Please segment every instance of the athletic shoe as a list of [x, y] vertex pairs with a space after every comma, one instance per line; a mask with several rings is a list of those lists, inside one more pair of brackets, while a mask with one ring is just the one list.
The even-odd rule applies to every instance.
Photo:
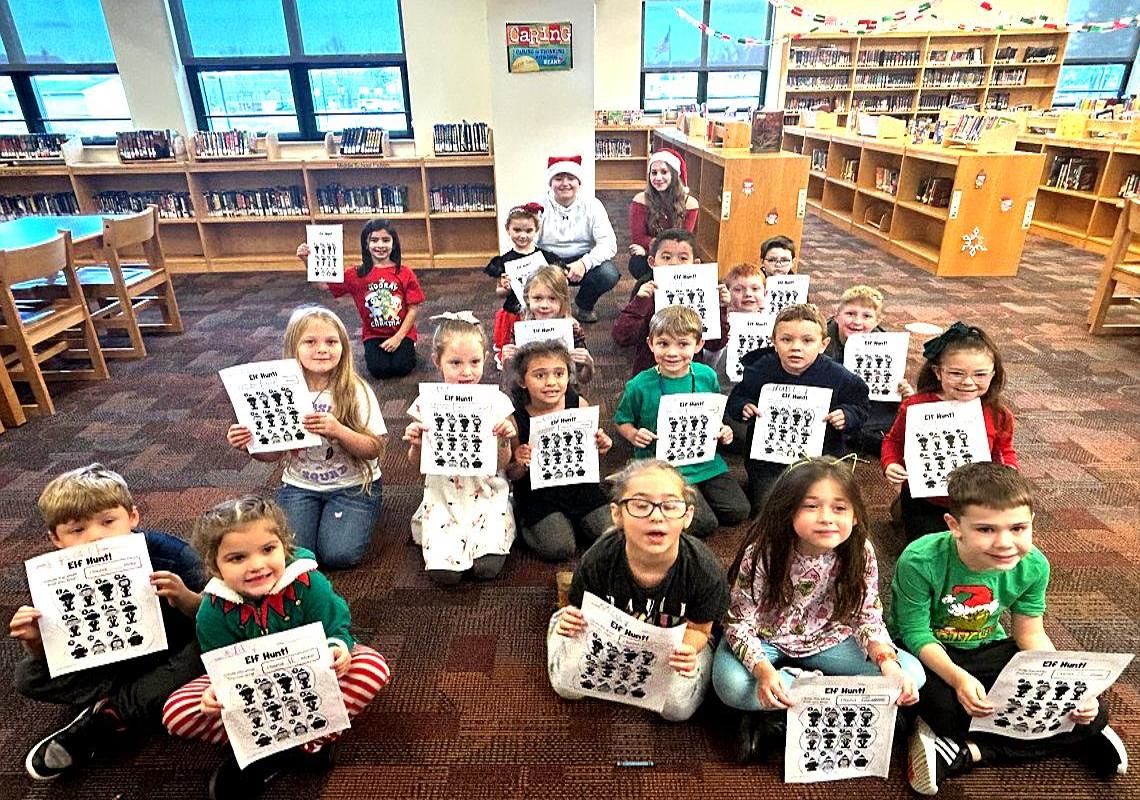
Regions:
[[296, 756], [291, 750], [252, 763], [243, 769], [238, 766], [235, 756], [231, 753], [214, 772], [209, 781], [208, 790], [209, 800], [251, 800], [259, 796], [269, 784], [279, 773], [284, 755]]
[[598, 316], [595, 310], [593, 309], [588, 310], [575, 306], [575, 318], [581, 323], [585, 323], [590, 324], [598, 322]]
[[105, 745], [108, 737], [124, 732], [120, 720], [104, 699], [82, 710], [77, 717], [65, 726], [45, 737], [30, 750], [25, 760], [25, 767], [29, 776], [38, 781], [52, 780], [67, 771], [88, 762], [94, 755], [98, 748]]
[[1113, 729], [1106, 725], [1099, 733], [1082, 743], [1080, 752], [1081, 758], [1100, 778], [1107, 778], [1115, 774], [1126, 775], [1128, 764], [1128, 758], [1124, 743]]
[[741, 712], [738, 724], [734, 755], [735, 763], [745, 764], [749, 763], [755, 758], [754, 743], [754, 727], [753, 722], [754, 712]]
[[925, 721], [918, 717], [909, 743], [908, 762], [908, 779], [911, 786], [916, 792], [925, 795], [936, 795], [941, 784], [947, 777], [969, 771], [972, 766], [972, 761], [966, 744], [949, 738], [936, 736]]

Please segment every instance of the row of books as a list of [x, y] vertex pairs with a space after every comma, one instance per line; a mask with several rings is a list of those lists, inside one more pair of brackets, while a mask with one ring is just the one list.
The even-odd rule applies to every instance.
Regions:
[[854, 100], [854, 108], [861, 111], [900, 112], [910, 111], [912, 106], [911, 96], [889, 95], [884, 96], [870, 95]]
[[407, 185], [389, 185], [385, 184], [364, 186], [342, 186], [338, 183], [316, 188], [317, 205], [319, 213], [332, 214], [406, 213], [409, 208], [409, 191]]
[[978, 142], [983, 132], [1011, 123], [1007, 120], [1003, 120], [993, 115], [969, 114], [963, 114], [948, 129], [947, 135], [952, 141], [961, 142]]
[[994, 64], [1001, 63], [1015, 62], [1018, 60], [1017, 57], [1018, 48], [1014, 46], [1004, 46], [999, 48], [995, 51], [994, 58]]
[[1059, 156], [1054, 156], [1046, 182], [1046, 186], [1064, 189], [1082, 191], [1093, 191], [1099, 172], [1099, 167], [1096, 158], [1076, 156]]
[[978, 102], [976, 95], [971, 93], [925, 93], [920, 94], [918, 105], [919, 110], [938, 110], [942, 108], [960, 108], [974, 105]]
[[79, 213], [79, 204], [73, 192], [58, 192], [56, 193], [43, 193], [4, 195], [0, 195], [0, 218], [9, 219], [30, 215], [67, 215]]
[[135, 213], [145, 210], [149, 204], [157, 205], [160, 218], [194, 218], [194, 212], [190, 192], [154, 191], [104, 191], [93, 195], [99, 213]]
[[116, 133], [116, 145], [119, 158], [124, 161], [166, 160], [174, 157], [173, 143], [174, 133], [169, 130], [137, 130]]
[[947, 125], [947, 121], [934, 117], [917, 117], [908, 124], [908, 134], [911, 144], [918, 144], [929, 143], [940, 144]]
[[794, 96], [787, 98], [785, 105], [786, 111], [797, 111], [827, 108], [838, 113], [843, 113], [846, 109], [846, 99], [842, 96], [809, 96]]
[[1051, 63], [1055, 62], [1059, 51], [1057, 46], [1052, 45], [1050, 46], [1026, 46], [1022, 60], [1026, 62], [1037, 63]]
[[994, 71], [990, 82], [992, 85], [1009, 86], [1020, 86], [1026, 83], [1028, 72], [1027, 68], [1007, 68]]
[[490, 145], [490, 129], [487, 123], [471, 123], [464, 120], [458, 123], [437, 124], [433, 126], [433, 139], [434, 153], [488, 153]]
[[919, 180], [916, 189], [915, 198], [918, 202], [935, 207], [948, 207], [950, 200], [954, 182], [952, 177], [926, 176]]
[[789, 55], [789, 67], [845, 67], [851, 65], [851, 55], [849, 51], [839, 49], [833, 46], [825, 46], [810, 48], [790, 48]]
[[944, 87], [977, 86], [982, 84], [984, 76], [983, 72], [975, 70], [947, 69], [928, 70], [924, 73], [923, 82], [923, 87]]
[[384, 152], [384, 129], [377, 127], [348, 127], [341, 132], [340, 151], [341, 155], [371, 155], [382, 156]]
[[985, 60], [983, 47], [979, 45], [962, 49], [952, 50], [947, 49], [929, 50], [927, 57], [927, 65], [944, 63], [953, 64], [983, 64]]
[[846, 181], [855, 182], [858, 174], [859, 158], [843, 158], [841, 178]]
[[856, 88], [916, 88], [917, 71], [909, 70], [887, 72], [857, 72], [855, 82]]
[[208, 191], [203, 193], [208, 215], [225, 217], [248, 216], [282, 216], [307, 215], [309, 211], [305, 198], [305, 192], [303, 186], [294, 185], [288, 186], [269, 187], [220, 191]]
[[812, 149], [810, 169], [814, 171], [825, 171], [827, 163], [827, 154], [828, 152], [826, 148]]
[[898, 194], [897, 193], [899, 174], [899, 169], [882, 166], [875, 167], [875, 189], [894, 195]]
[[1117, 195], [1123, 198], [1130, 198], [1140, 193], [1140, 172], [1132, 171], [1127, 174], [1122, 182], [1121, 187]]
[[849, 88], [847, 75], [842, 73], [837, 74], [809, 75], [790, 75], [788, 78], [787, 89], [819, 89], [824, 90], [845, 89]]
[[920, 63], [920, 52], [915, 50], [902, 50], [870, 49], [868, 50], [860, 50], [857, 63], [862, 66], [914, 66]]
[[595, 123], [598, 126], [615, 125], [630, 125], [639, 124], [642, 122], [644, 111], [640, 109], [635, 109], [631, 110], [595, 110]]
[[595, 139], [595, 158], [629, 157], [633, 155], [633, 147], [631, 139], [604, 137]]
[[198, 131], [194, 136], [193, 142], [195, 154], [206, 157], [234, 157], [254, 154], [257, 137], [253, 132], [235, 130], [230, 131]]
[[430, 203], [431, 211], [444, 213], [493, 211], [495, 207], [494, 186], [486, 184], [460, 184], [436, 186], [432, 188], [430, 194]]
[[1009, 108], [1010, 100], [1010, 92], [996, 92], [990, 91], [987, 96], [985, 107], [988, 110], [1004, 110]]
[[62, 158], [62, 146], [68, 137], [62, 134], [46, 134], [32, 133], [0, 136], [0, 159], [14, 160], [53, 159]]

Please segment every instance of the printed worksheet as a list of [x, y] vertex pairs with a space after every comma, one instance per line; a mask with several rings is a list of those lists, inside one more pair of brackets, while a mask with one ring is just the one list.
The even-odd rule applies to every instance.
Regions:
[[917, 404], [907, 408], [904, 456], [910, 491], [913, 497], [946, 496], [948, 474], [959, 466], [973, 462], [987, 462], [991, 459], [980, 398], [965, 402], [949, 401]]
[[675, 466], [704, 463], [715, 458], [718, 441], [717, 437], [722, 425], [727, 396], [717, 393], [698, 393], [670, 394], [661, 397], [656, 424], [656, 458], [668, 461]]
[[1076, 725], [1069, 715], [1084, 699], [1100, 695], [1114, 683], [1133, 658], [1132, 653], [1104, 653], [1073, 651], [1020, 651], [1008, 662], [986, 695], [997, 711], [987, 717], [971, 719], [970, 730], [996, 734], [1017, 739], [1040, 739], [1071, 731]]
[[496, 396], [501, 394], [495, 386], [433, 383], [421, 383], [418, 401], [422, 420], [427, 429], [424, 433], [421, 450], [421, 472], [425, 475], [443, 475], [494, 476], [497, 472], [497, 443], [492, 429], [503, 417], [496, 419], [494, 411]]
[[790, 464], [805, 456], [812, 457], [821, 455], [826, 431], [826, 417], [829, 412], [833, 390], [829, 388], [778, 384], [767, 384], [762, 387], [758, 401], [750, 459], [777, 463]]
[[845, 676], [804, 675], [797, 678], [788, 692], [795, 704], [787, 710], [787, 732], [785, 746], [785, 783], [808, 783], [869, 776], [888, 777], [897, 708], [898, 686], [882, 676]]
[[765, 282], [765, 289], [764, 310], [775, 316], [785, 307], [792, 305], [807, 303], [810, 278], [809, 274], [790, 274], [768, 276]]
[[513, 323], [514, 343], [520, 347], [530, 342], [551, 340], [561, 342], [569, 352], [574, 349], [573, 320], [566, 318], [545, 320], [520, 320]]
[[545, 255], [537, 249], [535, 252], [527, 256], [505, 262], [505, 272], [509, 279], [516, 297], [523, 308], [527, 308], [525, 289], [526, 284], [537, 271], [548, 264]]
[[687, 306], [696, 310], [702, 321], [704, 340], [716, 340], [720, 338], [720, 305], [718, 287], [719, 281], [717, 263], [691, 264], [653, 267], [653, 279], [656, 285], [654, 296], [655, 312], [673, 304]]
[[581, 610], [588, 624], [587, 630], [578, 635], [586, 638], [587, 646], [578, 663], [562, 666], [574, 670], [574, 686], [584, 695], [646, 708], [660, 713], [668, 699], [669, 687], [675, 672], [668, 663], [669, 656], [682, 643], [685, 625], [668, 628], [657, 627], [636, 619], [587, 591]]
[[585, 483], [598, 483], [600, 479], [599, 456], [595, 435], [599, 425], [600, 413], [598, 405], [582, 408], [570, 409], [530, 418], [530, 442], [531, 447], [530, 476], [531, 486], [535, 489]]
[[730, 312], [728, 313], [729, 325], [729, 341], [727, 346], [726, 367], [727, 376], [734, 383], [741, 382], [743, 375], [742, 357], [755, 350], [772, 346], [772, 333], [775, 316], [766, 311], [756, 312]]
[[870, 400], [899, 402], [902, 398], [898, 391], [898, 385], [905, 377], [910, 334], [906, 332], [870, 332], [852, 334], [848, 339], [844, 351], [844, 366], [864, 380], [868, 386]]
[[248, 428], [254, 437], [246, 449], [251, 453], [283, 451], [322, 445], [321, 436], [306, 432], [302, 424], [303, 417], [314, 412], [312, 396], [304, 379], [301, 366], [295, 359], [281, 359], [272, 361], [252, 362], [219, 370], [219, 374], [235, 412], [239, 424]]
[[26, 561], [25, 566], [33, 606], [42, 614], [38, 622], [50, 676], [55, 677], [168, 649], [159, 598], [149, 581], [153, 571], [144, 536], [139, 533], [102, 539], [91, 543], [49, 552]]
[[316, 623], [244, 641], [202, 654], [202, 659], [223, 710], [222, 719], [238, 764], [241, 768], [265, 757], [348, 728], [350, 724], [337, 678], [332, 668], [332, 657], [321, 622]]
[[343, 225], [339, 224], [306, 225], [306, 240], [309, 250], [307, 261], [307, 278], [308, 282], [344, 283]]

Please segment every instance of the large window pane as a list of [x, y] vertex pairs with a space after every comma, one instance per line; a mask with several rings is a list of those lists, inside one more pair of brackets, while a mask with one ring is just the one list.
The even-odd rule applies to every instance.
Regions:
[[[1140, 40], [1140, 31], [1134, 26], [1116, 31], [1076, 33], [1070, 35], [1065, 54], [1066, 60], [1085, 59], [1132, 61], [1136, 55], [1137, 44]], [[1140, 14], [1140, 0], [1071, 0], [1068, 7], [1068, 21], [1072, 23], [1101, 22]]]
[[[130, 126], [131, 118], [121, 80], [117, 74], [70, 75], [39, 75], [31, 78], [32, 87], [49, 130], [62, 132], [101, 129], [103, 119], [109, 122], [111, 135]], [[83, 133], [88, 136], [109, 135], [101, 133]], [[77, 125], [69, 125], [68, 120], [76, 121]]]
[[1120, 96], [1126, 71], [1126, 64], [1097, 64], [1075, 65], [1064, 65], [1060, 72], [1059, 84], [1054, 100], [1055, 105], [1074, 105], [1083, 99], [1112, 98]]
[[406, 132], [406, 117], [402, 114], [317, 114], [317, 127], [322, 133], [329, 132], [338, 132], [350, 127], [379, 127], [385, 129], [391, 135], [398, 135]]
[[271, 117], [278, 116], [292, 118], [292, 130], [296, 131], [295, 105], [288, 70], [235, 70], [231, 71], [204, 71], [199, 74], [199, 78], [206, 116], [223, 118], [252, 117]]
[[710, 108], [716, 109], [725, 108], [732, 109], [758, 106], [763, 83], [763, 71], [739, 71], [737, 72], [710, 72], [708, 76], [707, 89], [707, 101]]
[[297, 0], [304, 53], [312, 55], [339, 54], [370, 54], [403, 53], [403, 45], [400, 27], [398, 0], [375, 0], [365, 3], [355, 0]]
[[334, 68], [309, 70], [314, 109], [317, 115], [317, 127], [321, 132], [336, 131], [353, 126], [379, 126], [393, 132], [404, 132], [407, 128], [407, 120], [404, 114], [406, 106], [400, 69], [396, 67], [377, 67], [373, 68]]
[[659, 67], [695, 67], [700, 65], [702, 33], [677, 15], [675, 8], [679, 8], [698, 20], [703, 18], [703, 4], [700, 0], [683, 2], [663, 2], [659, 0], [650, 0], [645, 3], [644, 12], [643, 38], [644, 46], [642, 63], [644, 68]]
[[248, 115], [246, 116], [223, 116], [206, 118], [207, 129], [213, 131], [223, 131], [234, 130], [253, 131], [258, 133], [271, 132], [282, 134], [295, 134], [299, 132], [297, 117], [293, 115]]
[[[762, 41], [767, 39], [768, 4], [749, 0], [711, 0], [709, 26], [715, 30], [724, 32], [738, 38], [749, 37]], [[767, 46], [746, 46], [709, 36], [707, 54], [707, 66], [765, 66], [767, 62]]]
[[288, 55], [289, 51], [281, 0], [181, 0], [194, 57], [218, 57]]
[[9, 5], [27, 61], [31, 63], [109, 63], [115, 60], [99, 0], [68, 0], [64, 2], [45, 0], [9, 0]]
[[12, 78], [5, 76], [0, 76], [0, 133], [24, 133], [29, 132], [14, 88]]
[[685, 104], [694, 104], [697, 100], [697, 72], [678, 72], [676, 73], [648, 73], [644, 74], [645, 84], [645, 92], [644, 107], [646, 111], [656, 111]]

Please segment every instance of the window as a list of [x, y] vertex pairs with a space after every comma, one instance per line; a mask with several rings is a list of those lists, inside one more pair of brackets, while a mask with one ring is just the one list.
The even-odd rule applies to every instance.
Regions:
[[172, 18], [188, 77], [199, 127], [205, 130], [241, 129], [276, 132], [284, 138], [319, 139], [326, 133], [357, 126], [382, 126], [395, 138], [409, 138], [412, 132], [407, 74], [399, 0], [249, 0], [239, 4], [228, 0], [170, 0]]
[[649, 112], [684, 104], [707, 102], [710, 108], [731, 110], [759, 106], [764, 90], [769, 54], [768, 45], [747, 46], [704, 34], [680, 15], [679, 11], [717, 31], [731, 35], [734, 39], [748, 37], [762, 41], [768, 38], [772, 20], [770, 5], [747, 0], [645, 0], [643, 7], [642, 56], [642, 107]]
[[65, 3], [45, 3], [39, 0], [0, 0], [0, 25], [0, 133], [48, 132], [78, 135], [88, 142], [107, 142], [119, 131], [130, 128], [132, 124], [124, 90], [114, 62], [114, 55], [99, 0], [69, 0]]
[[[1117, 31], [1076, 33], [1070, 34], [1054, 100], [1055, 105], [1075, 105], [1083, 100], [1122, 97], [1140, 44], [1140, 28], [1128, 27]], [[1067, 19], [1070, 23], [1099, 22], [1140, 14], [1140, 0], [1070, 0]]]

